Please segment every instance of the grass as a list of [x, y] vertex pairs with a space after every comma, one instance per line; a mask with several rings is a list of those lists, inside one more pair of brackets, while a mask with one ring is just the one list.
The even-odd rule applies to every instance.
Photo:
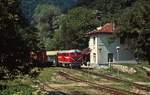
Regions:
[[[150, 77], [148, 77], [145, 71], [142, 67], [141, 65], [131, 64], [122, 64], [126, 66], [133, 67], [137, 72], [134, 74], [129, 74], [124, 72], [120, 72], [119, 70], [119, 77], [123, 79], [127, 79], [127, 80], [135, 82], [136, 81], [150, 82]], [[118, 74], [118, 71], [113, 69], [114, 68], [110, 68], [108, 69], [103, 70], [105, 69], [98, 70], [101, 72], [101, 73], [109, 75], [116, 76], [117, 78]]]
[[[77, 69], [73, 69], [63, 68], [53, 67], [55, 68], [46, 68], [42, 70], [40, 75], [37, 79], [41, 80], [41, 81], [50, 83], [55, 84], [62, 84], [73, 83], [68, 80], [66, 80], [60, 77], [59, 79], [57, 72], [60, 71], [64, 71], [74, 76], [80, 77], [81, 79], [88, 80], [95, 82], [102, 83], [116, 83], [116, 82], [102, 78], [102, 77], [91, 75], [86, 74], [88, 73], [81, 72], [81, 71]], [[141, 68], [141, 65], [126, 64], [127, 66], [135, 68], [137, 71], [137, 73], [136, 73], [132, 75], [131, 75], [127, 73], [119, 72], [119, 77], [123, 79], [127, 79], [131, 81], [137, 81], [150, 82], [150, 78], [146, 75], [145, 71]], [[92, 70], [96, 72], [110, 75], [117, 76], [117, 71], [111, 68], [107, 69], [100, 69]], [[131, 84], [123, 83], [119, 84], [121, 85], [112, 85], [112, 87], [123, 89], [127, 89], [130, 88], [130, 89], [133, 87], [129, 85]], [[71, 89], [78, 89], [82, 91], [83, 90], [79, 88], [81, 87], [74, 87]]]
[[[72, 93], [78, 92], [82, 95], [83, 94], [84, 95], [88, 95], [86, 90], [91, 88], [88, 87], [76, 86], [72, 87], [67, 89]], [[78, 95], [77, 93], [76, 95]]]
[[23, 84], [19, 82], [15, 81], [0, 81], [0, 88], [1, 86], [0, 91], [0, 95], [32, 95], [32, 92], [36, 90], [29, 85]]
[[[105, 78], [89, 74], [83, 72], [78, 69], [73, 69], [57, 67], [50, 67], [48, 68], [44, 68], [39, 70], [40, 74], [35, 78], [31, 78], [28, 76], [18, 76], [21, 77], [14, 80], [10, 80], [0, 81], [0, 95], [31, 95], [38, 89], [33, 87], [32, 85], [36, 85], [31, 81], [35, 80], [39, 80], [44, 83], [48, 83], [49, 85], [54, 84], [64, 84], [75, 83], [75, 82], [67, 80], [61, 76], [58, 75], [59, 70], [60, 71], [64, 71], [74, 76], [78, 77], [82, 78], [80, 79], [88, 80], [99, 83], [115, 83], [113, 84], [107, 85], [116, 88], [127, 90], [133, 89], [131, 85], [127, 83], [117, 82], [110, 80], [105, 79]], [[123, 79], [126, 79], [130, 81], [137, 82], [137, 81], [144, 82], [150, 82], [150, 77], [147, 76], [146, 71], [141, 67], [144, 66], [148, 66], [146, 65], [124, 64], [127, 66], [132, 67], [137, 70], [137, 73], [131, 75], [127, 73], [119, 72], [119, 77]], [[110, 68], [108, 69], [95, 69], [91, 70], [91, 71], [99, 73], [104, 74], [115, 76], [117, 76], [117, 70], [112, 69], [114, 68]], [[65, 88], [71, 92], [78, 92], [85, 93], [86, 91], [89, 87], [75, 86], [71, 87], [67, 87]], [[121, 83], [119, 84], [114, 84], [116, 83]], [[38, 69], [37, 67], [36, 69]], [[36, 95], [38, 95], [37, 93]], [[39, 95], [41, 95], [40, 93]]]
[[[131, 74], [126, 73], [122, 72], [119, 72], [119, 78], [128, 80], [132, 82], [150, 82], [150, 77], [148, 77], [145, 70], [144, 71], [141, 65], [129, 64], [124, 64], [127, 66], [132, 67], [137, 71], [136, 73], [131, 75]], [[109, 82], [114, 83], [113, 85], [108, 85], [112, 87], [121, 89], [130, 91], [133, 87], [132, 88], [131, 84], [124, 82], [119, 82], [111, 81]], [[118, 71], [113, 69], [114, 68], [105, 69], [101, 68], [103, 69], [96, 69], [92, 71], [103, 74], [111, 75], [115, 77], [118, 77]], [[94, 78], [95, 82], [101, 82], [108, 83], [109, 81], [108, 80], [104, 81], [101, 80], [104, 78], [100, 77], [97, 77], [95, 80]], [[115, 83], [121, 83], [119, 85], [117, 84], [116, 86]]]
[[62, 78], [62, 77], [58, 75], [58, 72], [61, 71], [65, 70], [65, 68], [53, 67], [49, 67], [51, 68], [44, 68], [41, 72], [40, 74], [36, 79], [41, 81], [42, 82], [52, 83], [63, 84], [70, 82], [66, 80]]
[[[81, 70], [75, 69], [61, 68], [57, 68], [58, 67], [54, 68], [47, 68], [42, 71], [39, 77], [39, 79], [45, 82], [54, 83], [60, 84], [63, 83], [72, 83], [67, 80], [56, 79], [57, 74], [56, 72], [60, 71], [64, 71], [74, 76], [79, 77], [82, 79], [100, 83], [116, 83], [116, 82], [102, 78], [102, 77], [91, 75], [87, 75], [89, 74], [79, 71]], [[137, 70], [137, 73], [136, 73], [132, 75], [131, 75], [127, 73], [119, 72], [119, 77], [123, 79], [126, 79], [133, 82], [140, 81], [146, 82], [150, 82], [150, 78], [146, 75], [146, 72], [142, 69], [140, 65], [126, 64], [126, 66], [132, 67]], [[108, 68], [110, 69], [96, 69], [92, 71], [96, 72], [109, 75], [116, 76], [117, 78], [117, 71], [112, 68]], [[117, 88], [127, 89], [131, 85], [127, 83], [123, 83], [120, 85], [115, 85], [113, 86]]]

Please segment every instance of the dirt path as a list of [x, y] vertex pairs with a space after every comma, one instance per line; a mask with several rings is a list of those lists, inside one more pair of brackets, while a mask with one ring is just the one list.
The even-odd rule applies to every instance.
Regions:
[[145, 85], [150, 86], [150, 82], [133, 82], [135, 83]]
[[57, 88], [64, 87], [69, 87], [80, 86], [84, 87], [88, 86], [88, 84], [82, 83], [71, 83], [69, 84], [47, 84], [51, 87]]
[[[56, 88], [63, 87], [73, 87], [77, 86], [86, 87], [89, 85], [85, 83], [71, 83], [69, 84], [48, 84], [48, 86]], [[97, 84], [104, 85], [120, 85], [120, 83], [99, 83]]]
[[[62, 93], [66, 93], [64, 94], [56, 94], [57, 95], [110, 95], [110, 93], [109, 92], [97, 90], [90, 87], [89, 86], [88, 84], [84, 83], [70, 83], [68, 84], [49, 84], [43, 85], [42, 89], [43, 89], [48, 92], [53, 93], [53, 92], [57, 93], [55, 92], [59, 93], [57, 92]], [[101, 83], [99, 84], [103, 84], [106, 85], [104, 84], [111, 85], [115, 83]], [[75, 90], [75, 87], [79, 87], [82, 89]], [[71, 90], [67, 88], [69, 88], [74, 88], [74, 91], [73, 89]], [[52, 95], [56, 95], [54, 94], [52, 94]]]

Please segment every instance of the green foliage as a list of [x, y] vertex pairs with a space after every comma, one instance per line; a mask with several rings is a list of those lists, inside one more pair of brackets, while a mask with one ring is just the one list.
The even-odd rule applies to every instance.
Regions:
[[24, 29], [20, 29], [19, 32], [22, 38], [26, 45], [26, 48], [33, 50], [33, 51], [38, 50], [40, 50], [43, 46], [39, 43], [41, 42], [39, 34], [38, 35], [39, 32], [36, 28], [32, 27], [25, 27]]
[[[97, 11], [97, 16], [99, 17], [101, 25], [102, 24], [108, 22], [115, 22], [116, 26], [116, 31], [119, 32], [118, 35], [119, 33], [118, 37], [125, 38], [129, 41], [128, 43], [130, 48], [135, 49], [135, 51], [136, 55], [143, 58], [144, 55], [149, 61], [150, 62], [149, 54], [150, 50], [150, 39], [148, 35], [150, 35], [150, 30], [149, 25], [150, 25], [149, 21], [150, 17], [149, 18], [150, 11], [149, 13], [150, 5], [150, 1], [146, 0], [81, 0], [79, 1], [78, 2], [78, 6], [82, 6], [87, 7], [91, 9], [96, 9]], [[116, 20], [117, 18], [117, 22]]]
[[[31, 36], [36, 36], [34, 35], [30, 35], [30, 38], [29, 36], [30, 32], [34, 34], [32, 30], [33, 30], [32, 28], [26, 29], [28, 25], [25, 23], [25, 19], [21, 16], [18, 0], [1, 0], [0, 3], [0, 41], [0, 67], [2, 71], [0, 71], [1, 73], [1, 78], [5, 75], [7, 75], [7, 77], [12, 77], [20, 72], [22, 72], [27, 73], [29, 70], [28, 64], [29, 60], [29, 54], [33, 47], [36, 47], [36, 44], [33, 42], [38, 39], [35, 38], [34, 41]], [[23, 31], [25, 32], [22, 32]]]
[[31, 85], [27, 84], [22, 83], [22, 82], [24, 78], [24, 76], [22, 79], [8, 80], [1, 80], [0, 83], [0, 95], [32, 95], [32, 92], [36, 90], [30, 86], [32, 85], [30, 84]]
[[119, 12], [120, 13], [122, 9], [124, 9], [131, 6], [136, 0], [79, 0], [77, 5], [79, 6], [83, 6], [91, 9], [97, 10], [98, 12], [97, 16], [99, 17], [101, 25], [102, 24], [104, 24], [104, 23], [112, 21], [112, 17], [113, 18], [115, 14]]
[[59, 9], [54, 6], [47, 4], [41, 4], [40, 6], [39, 4], [35, 10], [35, 12], [33, 16], [34, 20], [34, 23], [36, 27], [39, 31], [39, 35], [41, 40], [41, 42], [44, 46], [45, 47], [47, 48], [48, 44], [50, 44], [49, 40], [50, 40], [54, 32], [55, 31], [59, 28], [58, 24], [59, 20], [58, 16], [59, 16], [61, 12], [60, 11]]
[[124, 10], [123, 9], [122, 15], [118, 16], [116, 23], [117, 27], [117, 31], [118, 31], [121, 37], [125, 37], [126, 39], [130, 40], [131, 45], [130, 46], [131, 48], [132, 46], [133, 50], [134, 48], [137, 55], [138, 56], [144, 55], [149, 61], [150, 63], [150, 56], [149, 54], [150, 50], [149, 46], [150, 48], [150, 39], [149, 41], [150, 37], [147, 35], [150, 35], [150, 26], [149, 28], [150, 22], [150, 15], [149, 17], [150, 11], [149, 13], [150, 7], [150, 1], [144, 0], [137, 0], [137, 2], [136, 2], [130, 7], [129, 7]]
[[150, 62], [149, 54], [150, 50], [150, 37], [147, 35], [150, 35], [150, 27], [149, 29], [150, 22], [149, 24], [150, 16], [149, 18], [150, 11], [149, 13], [150, 5], [150, 1], [146, 0], [80, 0], [78, 4], [78, 6], [82, 6], [87, 7], [91, 9], [96, 9], [97, 11], [97, 15], [100, 20], [101, 25], [102, 24], [108, 22], [115, 22], [116, 26], [116, 30], [119, 35], [118, 36], [118, 37], [125, 38], [130, 42], [126, 43], [130, 45], [129, 47], [136, 50], [135, 51], [136, 55], [143, 58], [144, 55], [149, 61]]
[[35, 8], [39, 5], [37, 4], [46, 4], [53, 5], [60, 8], [62, 10], [60, 11], [65, 11], [69, 9], [75, 5], [76, 5], [77, 0], [20, 0], [21, 2], [21, 9], [23, 13], [23, 15], [27, 18], [29, 22], [32, 22], [33, 18], [32, 17], [34, 13]]
[[[98, 26], [98, 21], [97, 23], [95, 11], [85, 8], [79, 7], [78, 7], [68, 11], [67, 14], [61, 16], [60, 19], [60, 27], [58, 32], [56, 33], [55, 34], [53, 40], [53, 41], [55, 41], [51, 43], [56, 44], [51, 46], [55, 46], [55, 45], [57, 46], [52, 49], [58, 48], [56, 49], [68, 49], [77, 48], [82, 49], [86, 47], [87, 47], [87, 41], [88, 41], [86, 37], [86, 33], [94, 29], [95, 29], [96, 26]], [[56, 43], [55, 43], [56, 40], [58, 42]]]
[[[29, 86], [25, 85], [19, 85], [9, 86], [5, 85], [6, 88], [0, 89], [0, 95], [32, 95], [32, 92], [35, 90]], [[4, 88], [4, 85], [3, 86]]]
[[62, 44], [62, 39], [64, 38], [60, 38], [63, 36], [61, 36], [61, 32], [60, 31], [56, 31], [54, 34], [53, 38], [51, 39], [50, 40], [51, 43], [48, 45], [48, 50], [56, 50], [63, 49]]

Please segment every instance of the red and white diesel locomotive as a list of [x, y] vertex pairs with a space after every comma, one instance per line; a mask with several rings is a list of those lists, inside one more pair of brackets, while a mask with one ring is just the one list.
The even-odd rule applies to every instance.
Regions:
[[82, 55], [80, 50], [76, 49], [71, 49], [73, 50], [66, 50], [58, 51], [57, 58], [58, 56], [58, 64], [64, 66], [68, 65], [71, 66], [76, 66], [80, 67], [82, 62]]
[[58, 66], [75, 66], [80, 67], [82, 63], [82, 55], [80, 50], [76, 49], [71, 49], [73, 50], [69, 50], [53, 51], [41, 51], [31, 54], [31, 58], [35, 61], [36, 61], [37, 64], [41, 64], [42, 65], [46, 64]]

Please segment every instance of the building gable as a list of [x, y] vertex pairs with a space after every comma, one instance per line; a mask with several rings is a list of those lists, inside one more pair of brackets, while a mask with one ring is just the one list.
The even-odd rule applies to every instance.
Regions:
[[88, 35], [92, 35], [95, 34], [93, 35], [97, 34], [95, 35], [100, 34], [104, 34], [102, 33], [108, 34], [112, 34], [114, 29], [113, 26], [113, 24], [111, 23], [106, 23], [105, 25], [101, 27], [101, 26], [97, 28], [97, 29], [92, 31], [88, 33]]

